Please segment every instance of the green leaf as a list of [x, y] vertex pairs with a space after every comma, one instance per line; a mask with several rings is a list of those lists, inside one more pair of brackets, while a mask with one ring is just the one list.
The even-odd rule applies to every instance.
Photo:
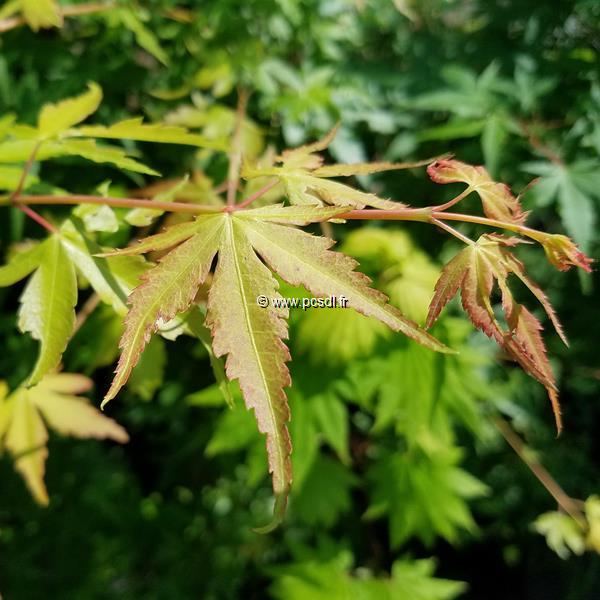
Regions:
[[77, 285], [74, 267], [62, 245], [58, 235], [53, 235], [41, 245], [43, 252], [39, 267], [29, 281], [20, 299], [21, 305], [19, 311], [19, 327], [22, 331], [30, 333], [33, 338], [40, 341], [40, 350], [38, 359], [29, 380], [29, 386], [38, 383], [47, 372], [57, 367], [74, 327], [75, 317], [74, 307], [77, 301]]
[[79, 273], [85, 277], [104, 303], [110, 304], [118, 314], [123, 315], [127, 312], [126, 298], [132, 290], [139, 285], [141, 275], [148, 269], [144, 260], [138, 257], [120, 256], [102, 258], [95, 256], [101, 249], [96, 243], [87, 236], [80, 221], [75, 218], [64, 223], [61, 229], [61, 241], [70, 259]]
[[336, 453], [341, 461], [346, 465], [350, 463], [349, 444], [349, 417], [346, 405], [335, 394], [320, 394], [310, 399], [311, 410], [315, 420], [318, 424], [321, 435]]
[[208, 354], [211, 365], [218, 387], [222, 394], [223, 398], [231, 408], [234, 404], [234, 399], [232, 394], [231, 387], [226, 375], [224, 362], [222, 358], [217, 358], [213, 350], [210, 331], [203, 323], [199, 311], [192, 311], [187, 320], [187, 324], [191, 331], [200, 341]]
[[475, 525], [466, 501], [485, 494], [487, 487], [456, 465], [461, 453], [455, 448], [439, 447], [433, 451], [425, 452], [416, 450], [411, 453], [397, 453], [384, 456], [378, 460], [369, 473], [372, 484], [372, 503], [366, 516], [371, 518], [387, 512], [392, 546], [397, 547], [413, 536], [420, 538], [426, 545], [431, 545], [436, 537], [440, 536], [452, 543], [457, 542], [461, 530], [474, 531]]
[[48, 104], [43, 107], [39, 115], [38, 122], [38, 128], [40, 135], [44, 138], [51, 137], [74, 126], [84, 120], [96, 111], [102, 99], [102, 89], [94, 82], [88, 84], [88, 91], [79, 96], [61, 101], [56, 104]]
[[151, 175], [160, 175], [158, 172], [135, 160], [127, 156], [126, 152], [119, 148], [110, 146], [98, 146], [94, 140], [85, 140], [63, 139], [55, 147], [56, 156], [78, 156], [97, 163], [110, 163], [120, 168], [140, 173]]
[[545, 513], [539, 516], [534, 523], [534, 527], [537, 532], [545, 536], [548, 545], [561, 559], [567, 559], [571, 554], [580, 555], [584, 553], [585, 549], [585, 538], [583, 529], [572, 517], [567, 514], [556, 511]]
[[[22, 174], [22, 168], [7, 166], [0, 166], [0, 189], [11, 190], [16, 189], [20, 181]], [[39, 182], [39, 179], [35, 176], [31, 174], [27, 174], [23, 185], [23, 189], [27, 189], [31, 185]]]
[[[130, 224], [137, 227], [145, 227], [151, 224], [166, 211], [143, 208], [133, 208], [125, 216], [125, 220]], [[187, 175], [152, 198], [153, 200], [163, 202], [170, 202], [174, 200], [179, 192], [186, 187], [189, 179]]]
[[37, 31], [42, 28], [57, 27], [61, 27], [63, 22], [62, 14], [57, 0], [20, 0], [21, 8], [25, 20], [32, 30]]
[[185, 242], [160, 260], [158, 266], [142, 276], [143, 283], [135, 289], [128, 299], [131, 308], [125, 319], [125, 330], [120, 343], [123, 351], [119, 360], [115, 378], [103, 401], [103, 406], [115, 396], [127, 380], [151, 334], [158, 329], [159, 321], [166, 322], [187, 308], [193, 300], [199, 286], [207, 276], [213, 258], [217, 251], [223, 221], [221, 216], [210, 216], [197, 218], [195, 234]]
[[133, 369], [127, 383], [128, 388], [143, 400], [147, 401], [151, 400], [155, 393], [163, 383], [165, 369], [167, 358], [166, 349], [163, 339], [159, 337], [153, 337], [145, 348], [140, 357], [139, 361]]
[[391, 576], [375, 577], [365, 566], [354, 574], [350, 573], [351, 559], [348, 553], [342, 553], [331, 560], [313, 560], [281, 566], [270, 570], [276, 579], [270, 589], [274, 598], [285, 600], [388, 600], [452, 600], [464, 592], [467, 586], [462, 582], [436, 578], [432, 576], [436, 565], [433, 560], [404, 560], [393, 562]]
[[11, 259], [8, 264], [0, 267], [0, 287], [5, 287], [10, 286], [24, 278], [34, 271], [39, 265], [45, 250], [44, 244], [37, 244], [31, 248], [14, 255]]
[[110, 126], [82, 126], [72, 133], [86, 137], [118, 139], [127, 139], [140, 141], [169, 143], [224, 150], [225, 146], [223, 140], [211, 140], [200, 135], [191, 133], [185, 128], [157, 123], [143, 123], [141, 116], [121, 121]]
[[350, 493], [352, 487], [356, 486], [358, 482], [357, 478], [351, 471], [332, 459], [322, 456], [318, 456], [309, 472], [299, 493], [293, 497], [293, 511], [304, 522], [312, 527], [319, 526], [329, 528], [335, 524], [343, 514], [347, 512], [352, 506]]
[[148, 52], [157, 59], [164, 65], [169, 66], [169, 57], [160, 45], [156, 37], [151, 30], [146, 27], [133, 11], [125, 9], [119, 9], [117, 13], [123, 25], [129, 29], [135, 36], [137, 43]]

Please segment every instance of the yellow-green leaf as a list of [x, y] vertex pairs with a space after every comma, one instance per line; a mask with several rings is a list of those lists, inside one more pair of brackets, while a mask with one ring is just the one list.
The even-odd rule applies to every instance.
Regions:
[[0, 267], [0, 287], [4, 287], [12, 285], [25, 277], [35, 270], [39, 266], [43, 252], [42, 245], [35, 245], [34, 247], [20, 253], [14, 255], [7, 265]]
[[48, 455], [47, 445], [48, 435], [42, 416], [51, 427], [60, 433], [82, 438], [109, 438], [122, 443], [128, 441], [127, 433], [123, 428], [90, 405], [87, 400], [76, 395], [91, 389], [91, 380], [80, 374], [49, 374], [38, 384], [29, 388], [21, 387], [6, 399], [0, 397], [0, 448], [4, 447], [9, 450], [15, 461], [15, 468], [20, 472], [36, 501], [43, 505], [48, 504], [48, 496], [44, 482], [45, 461]]
[[58, 366], [62, 354], [72, 333], [75, 321], [74, 307], [77, 300], [77, 288], [75, 270], [57, 235], [53, 235], [40, 246], [42, 257], [38, 268], [29, 281], [20, 299], [21, 305], [19, 312], [19, 327], [22, 331], [30, 333], [33, 338], [40, 341], [40, 350], [38, 359], [29, 380], [30, 385], [38, 383], [45, 374]]
[[73, 385], [73, 380], [63, 383], [60, 379], [64, 377], [72, 378], [73, 375], [51, 375], [27, 392], [43, 416], [45, 420], [52, 429], [63, 435], [84, 438], [104, 439], [109, 438], [121, 443], [127, 442], [129, 438], [125, 430], [113, 420], [107, 417], [90, 404], [86, 399], [73, 395], [87, 390], [89, 385], [84, 388]]
[[59, 4], [56, 0], [20, 0], [21, 8], [25, 20], [32, 30], [37, 31], [41, 28], [58, 27], [62, 26], [63, 20]]
[[128, 139], [140, 141], [170, 143], [217, 149], [225, 149], [224, 141], [218, 140], [211, 140], [201, 135], [190, 133], [186, 128], [158, 123], [143, 123], [142, 117], [121, 121], [110, 126], [84, 126], [77, 129], [73, 134], [88, 137], [118, 139]]
[[20, 389], [7, 400], [12, 404], [12, 417], [5, 441], [5, 445], [15, 459], [15, 468], [19, 471], [37, 502], [43, 505], [48, 505], [48, 494], [44, 483], [45, 461], [48, 455], [46, 446], [48, 438], [47, 430], [26, 389]]
[[[89, 90], [79, 96], [61, 101], [55, 104], [48, 104], [43, 107], [38, 118], [38, 129], [40, 134], [45, 138], [51, 137], [74, 126], [84, 120], [96, 111], [102, 99], [102, 89], [94, 82], [88, 84]], [[35, 4], [39, 3], [34, 1]]]

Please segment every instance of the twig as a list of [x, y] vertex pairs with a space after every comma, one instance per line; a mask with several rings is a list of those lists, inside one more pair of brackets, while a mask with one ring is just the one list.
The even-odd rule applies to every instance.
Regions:
[[[178, 202], [164, 202], [145, 199], [105, 197], [101, 196], [81, 195], [74, 194], [66, 196], [54, 195], [22, 195], [13, 202], [17, 205], [30, 204], [64, 205], [85, 204], [93, 204], [106, 205], [115, 207], [138, 208], [144, 208], [174, 212], [178, 212], [194, 214], [219, 212], [223, 209], [217, 206], [189, 204]], [[0, 197], [0, 205], [4, 199]]]
[[75, 323], [71, 337], [73, 337], [79, 330], [91, 314], [99, 304], [101, 300], [100, 296], [96, 293], [93, 293], [86, 301], [81, 308], [77, 314]]
[[553, 150], [543, 143], [537, 135], [532, 130], [529, 124], [524, 121], [520, 121], [519, 125], [522, 131], [533, 148], [553, 163], [564, 167], [564, 162], [560, 156]]
[[28, 175], [33, 165], [37, 153], [42, 143], [40, 140], [34, 146], [30, 155], [21, 172], [19, 180], [15, 189], [9, 196], [8, 201], [19, 208], [22, 212], [28, 216], [51, 233], [57, 233], [58, 231], [56, 227], [32, 209], [19, 203], [20, 195], [24, 187]]
[[498, 416], [492, 419], [493, 423], [507, 442], [519, 457], [528, 467], [540, 482], [556, 501], [562, 510], [568, 514], [580, 524], [585, 525], [585, 521], [579, 508], [580, 501], [570, 497], [556, 481], [541, 463], [528, 452], [523, 441], [511, 427], [507, 421]]
[[232, 140], [232, 150], [230, 155], [230, 159], [227, 179], [228, 183], [227, 192], [227, 205], [232, 207], [235, 203], [235, 198], [239, 182], [239, 174], [242, 157], [242, 142], [243, 122], [245, 118], [249, 94], [245, 89], [240, 89], [236, 114], [236, 122]]

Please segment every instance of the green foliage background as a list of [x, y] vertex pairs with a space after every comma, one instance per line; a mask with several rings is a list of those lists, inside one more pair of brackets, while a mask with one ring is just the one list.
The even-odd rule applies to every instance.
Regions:
[[[462, 352], [457, 358], [433, 356], [399, 336], [389, 336], [365, 318], [342, 311], [294, 311], [291, 334], [293, 388], [290, 392], [295, 482], [288, 518], [283, 527], [270, 536], [255, 535], [250, 528], [268, 519], [271, 497], [263, 444], [250, 413], [225, 407], [202, 346], [190, 338], [153, 342], [131, 383], [108, 410], [132, 435], [126, 447], [52, 437], [46, 479], [52, 502], [47, 509], [37, 508], [6, 456], [0, 462], [0, 591], [9, 599], [52, 597], [97, 598], [396, 598], [434, 600], [452, 598], [589, 600], [600, 596], [600, 561], [593, 553], [563, 561], [530, 526], [540, 513], [556, 509], [551, 498], [500, 438], [489, 420], [498, 411], [511, 419], [569, 495], [583, 499], [599, 491], [598, 399], [598, 278], [556, 273], [527, 248], [522, 254], [533, 276], [547, 289], [573, 344], [566, 350], [549, 331], [547, 340], [561, 386], [566, 432], [557, 440], [543, 388], [508, 363], [452, 308], [433, 333]], [[329, 152], [340, 162], [421, 158], [451, 151], [461, 160], [486, 165], [492, 174], [521, 192], [535, 227], [569, 234], [593, 257], [599, 253], [597, 217], [600, 197], [600, 7], [596, 1], [485, 0], [259, 0], [174, 3], [166, 0], [136, 4], [125, 2], [103, 13], [67, 19], [62, 29], [15, 28], [0, 35], [0, 115], [9, 112], [32, 124], [42, 104], [82, 92], [88, 81], [97, 81], [106, 93], [95, 122], [108, 123], [133, 114], [180, 123], [210, 135], [230, 132], [238, 85], [251, 89], [246, 150], [270, 143], [279, 148], [313, 139], [341, 120], [342, 128]], [[333, 226], [341, 245], [406, 314], [421, 321], [440, 265], [458, 249], [454, 241], [420, 224], [364, 228]], [[90, 316], [67, 350], [64, 370], [91, 374], [96, 404], [110, 381], [119, 327], [110, 311], [99, 308]], [[39, 167], [42, 179], [73, 192], [88, 193], [106, 179], [123, 191], [151, 183], [151, 179], [65, 158]], [[20, 289], [0, 290], [0, 377], [18, 385], [35, 359], [35, 343], [15, 331], [15, 310]], [[148, 144], [137, 147], [147, 162], [170, 178], [198, 168], [219, 183], [227, 165], [201, 151]], [[421, 171], [360, 180], [381, 194], [416, 206], [441, 202], [454, 191], [433, 186]], [[1, 251], [40, 232], [19, 212], [4, 207], [0, 221]], [[123, 222], [116, 233], [101, 235], [108, 246], [127, 242], [132, 229]]]

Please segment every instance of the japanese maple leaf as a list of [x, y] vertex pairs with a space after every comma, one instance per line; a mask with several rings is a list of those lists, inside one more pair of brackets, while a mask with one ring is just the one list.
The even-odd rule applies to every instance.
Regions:
[[330, 181], [330, 177], [344, 177], [356, 175], [365, 175], [385, 171], [412, 168], [429, 164], [431, 159], [416, 162], [398, 163], [383, 162], [323, 165], [324, 159], [318, 152], [325, 150], [329, 145], [337, 132], [337, 125], [323, 138], [316, 142], [285, 151], [275, 159], [279, 166], [259, 167], [254, 164], [246, 163], [242, 170], [242, 176], [248, 180], [258, 177], [275, 176], [282, 182], [290, 204], [320, 206], [332, 205], [358, 209], [368, 206], [383, 209], [397, 209], [406, 206], [400, 203], [380, 198], [374, 194], [360, 191], [336, 181]]
[[524, 223], [528, 213], [523, 212], [519, 200], [512, 193], [509, 187], [502, 183], [495, 182], [490, 176], [484, 167], [471, 165], [452, 159], [441, 159], [430, 164], [426, 171], [434, 182], [442, 184], [461, 182], [469, 185], [461, 195], [462, 198], [472, 192], [477, 192], [482, 202], [484, 212], [487, 217], [509, 223]]
[[[546, 349], [541, 335], [542, 327], [538, 319], [526, 308], [516, 302], [508, 286], [507, 277], [512, 274], [522, 281], [542, 305], [560, 337], [567, 345], [567, 340], [561, 325], [545, 294], [525, 273], [523, 265], [508, 249], [521, 241], [516, 238], [507, 238], [492, 234], [480, 237], [478, 241], [466, 247], [446, 265], [436, 285], [427, 320], [427, 327], [431, 327], [446, 304], [461, 290], [462, 304], [474, 325], [494, 340], [532, 376], [545, 386], [552, 404], [558, 430], [562, 427], [556, 382], [546, 354]], [[494, 311], [491, 298], [496, 283], [501, 293], [506, 323], [506, 328], [498, 320]]]
[[121, 443], [128, 442], [128, 436], [125, 430], [113, 420], [104, 415], [78, 395], [91, 389], [92, 381], [83, 375], [61, 373], [48, 375], [38, 384], [30, 388], [20, 387], [8, 396], [6, 386], [0, 386], [0, 448], [6, 448], [14, 458], [15, 468], [19, 471], [37, 502], [46, 506], [49, 501], [44, 481], [45, 463], [48, 456], [47, 444], [48, 436], [46, 424], [60, 434], [83, 438], [111, 439]]
[[259, 430], [265, 435], [276, 503], [274, 526], [282, 518], [292, 480], [290, 457], [291, 445], [286, 423], [290, 419], [285, 389], [291, 383], [286, 363], [291, 358], [284, 341], [287, 337], [287, 308], [261, 308], [257, 303], [257, 296], [279, 299], [278, 284], [271, 270], [293, 285], [302, 285], [316, 296], [345, 296], [350, 307], [367, 316], [371, 316], [433, 350], [448, 352], [447, 348], [388, 303], [385, 295], [369, 287], [370, 279], [355, 270], [356, 261], [330, 249], [334, 242], [326, 238], [314, 236], [290, 225], [302, 225], [327, 219], [346, 210], [339, 207], [294, 207], [268, 206], [259, 209], [204, 214], [192, 222], [176, 225], [131, 247], [112, 254], [127, 255], [174, 248], [159, 260], [157, 266], [142, 275], [142, 283], [129, 297], [130, 310], [125, 319], [125, 330], [120, 343], [122, 350], [114, 380], [103, 402], [111, 400], [126, 382], [142, 351], [160, 322], [168, 321], [191, 305], [201, 284], [206, 280], [214, 258], [219, 256], [209, 292], [206, 324], [212, 332], [213, 351], [217, 357], [227, 356], [225, 367], [228, 379], [238, 379], [247, 407], [254, 410]]

